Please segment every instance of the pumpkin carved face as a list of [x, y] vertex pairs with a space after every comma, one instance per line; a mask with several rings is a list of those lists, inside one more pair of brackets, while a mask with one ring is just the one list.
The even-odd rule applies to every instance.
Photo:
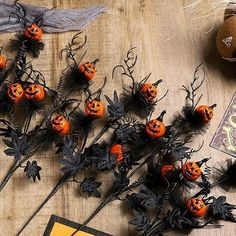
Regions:
[[182, 165], [181, 170], [182, 176], [183, 174], [184, 178], [190, 181], [194, 181], [198, 179], [201, 175], [202, 172], [200, 168], [197, 164], [197, 163], [190, 161], [191, 162], [186, 162], [186, 163]]
[[81, 64], [80, 63], [79, 68], [80, 74], [81, 72], [84, 76], [86, 80], [91, 80], [93, 78], [97, 71], [95, 68], [95, 64], [93, 63], [87, 62], [83, 64]]
[[115, 159], [119, 162], [122, 161], [124, 157], [123, 156], [123, 150], [124, 152], [122, 145], [118, 144], [114, 144], [116, 145], [113, 145], [110, 149], [111, 154], [117, 154], [117, 159]]
[[169, 172], [173, 172], [175, 169], [176, 168], [172, 165], [163, 165], [161, 168], [160, 172], [162, 177], [165, 178], [167, 173]]
[[7, 96], [10, 101], [14, 103], [17, 103], [23, 99], [24, 95], [24, 91], [21, 85], [22, 84], [16, 83], [10, 85], [7, 92]]
[[5, 57], [2, 55], [0, 55], [0, 70], [7, 68], [6, 67], [6, 61], [7, 61], [6, 57]]
[[147, 84], [143, 84], [140, 88], [140, 92], [148, 101], [152, 101], [156, 98], [157, 94], [157, 89], [154, 85], [150, 83], [145, 83]]
[[70, 130], [70, 123], [65, 117], [61, 116], [57, 116], [51, 120], [51, 128], [57, 133], [62, 136], [69, 134]]
[[24, 35], [26, 38], [34, 40], [39, 41], [41, 40], [43, 36], [43, 32], [41, 28], [36, 24], [32, 24], [32, 25], [26, 28], [24, 34]]
[[154, 138], [158, 138], [162, 137], [165, 133], [165, 126], [162, 121], [161, 121], [157, 119], [154, 119], [150, 121], [146, 124], [145, 129], [145, 131], [148, 135], [149, 137]]
[[105, 108], [102, 102], [95, 99], [87, 103], [86, 104], [85, 112], [87, 116], [94, 118], [99, 118], [103, 117], [103, 116], [105, 112]]
[[211, 106], [206, 105], [202, 105], [198, 106], [195, 110], [195, 113], [201, 118], [204, 123], [209, 123], [213, 116], [213, 108], [217, 105], [215, 104]]
[[30, 84], [25, 90], [25, 97], [29, 100], [40, 101], [44, 100], [45, 96], [45, 92], [44, 87], [38, 84]]
[[207, 207], [202, 199], [196, 198], [192, 198], [188, 200], [186, 205], [188, 210], [193, 216], [197, 217], [201, 217], [205, 215], [207, 210]]

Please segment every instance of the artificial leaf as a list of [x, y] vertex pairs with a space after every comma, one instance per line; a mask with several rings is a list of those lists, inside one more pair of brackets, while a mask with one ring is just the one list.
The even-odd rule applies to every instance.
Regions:
[[25, 169], [24, 167], [24, 172], [26, 172], [26, 176], [29, 178], [33, 178], [34, 183], [37, 180], [35, 179], [41, 180], [40, 175], [41, 167], [37, 165], [37, 161], [33, 160], [32, 162], [28, 161], [27, 162]]
[[81, 182], [80, 187], [83, 192], [87, 192], [89, 197], [90, 196], [92, 195], [96, 197], [96, 198], [100, 198], [101, 196], [100, 192], [96, 189], [100, 187], [102, 183], [100, 182], [96, 182], [94, 177], [88, 177], [90, 178], [85, 177], [83, 181]]

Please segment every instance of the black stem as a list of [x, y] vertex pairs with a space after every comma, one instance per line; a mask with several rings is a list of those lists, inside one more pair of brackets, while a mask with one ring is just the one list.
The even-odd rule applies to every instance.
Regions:
[[114, 195], [113, 193], [112, 195], [108, 196], [95, 210], [85, 222], [80, 226], [79, 227], [75, 232], [73, 232], [71, 236], [75, 236], [75, 234], [79, 231], [91, 221], [105, 206], [112, 201], [113, 201], [115, 196]]
[[19, 161], [16, 159], [11, 167], [2, 181], [0, 185], [0, 192], [1, 192], [10, 179], [14, 172], [18, 169], [18, 165]]
[[98, 141], [103, 135], [111, 126], [113, 122], [117, 121], [117, 119], [112, 119], [110, 120], [105, 124], [103, 128], [98, 134], [89, 146], [90, 147]]
[[58, 182], [56, 186], [55, 186], [47, 197], [43, 202], [36, 210], [31, 216], [28, 220], [19, 231], [17, 234], [17, 236], [21, 235], [21, 234], [31, 221], [36, 215], [44, 206], [57, 192], [66, 182], [67, 184], [67, 180], [71, 177], [71, 175], [65, 174]]

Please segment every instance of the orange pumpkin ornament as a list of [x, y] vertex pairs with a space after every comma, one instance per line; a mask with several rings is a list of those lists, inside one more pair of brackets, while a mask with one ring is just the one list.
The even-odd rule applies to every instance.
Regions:
[[216, 106], [216, 104], [211, 105], [213, 106], [203, 105], [198, 106], [195, 110], [195, 113], [201, 118], [204, 123], [209, 123], [213, 117], [214, 113], [213, 114], [213, 110]]
[[19, 102], [23, 99], [24, 95], [24, 91], [21, 85], [22, 84], [16, 83], [12, 84], [10, 84], [10, 85], [7, 92], [7, 96], [10, 101], [14, 103], [18, 103]]
[[201, 217], [205, 215], [207, 210], [207, 207], [202, 199], [196, 198], [192, 198], [188, 200], [186, 204], [188, 210], [193, 216], [197, 217]]
[[110, 149], [111, 154], [117, 154], [117, 159], [115, 159], [119, 162], [122, 161], [124, 157], [123, 156], [124, 149], [123, 149], [122, 145], [118, 144], [114, 144], [116, 145], [113, 145]]
[[25, 97], [29, 100], [40, 101], [44, 100], [45, 96], [45, 91], [44, 87], [38, 84], [29, 84], [27, 88], [25, 90]]
[[161, 168], [160, 172], [162, 177], [165, 178], [167, 173], [171, 171], [172, 173], [175, 169], [176, 168], [172, 165], [163, 165]]
[[185, 179], [187, 179], [189, 181], [194, 181], [198, 179], [200, 177], [202, 173], [201, 169], [197, 163], [192, 161], [189, 161], [182, 165], [181, 170], [181, 172]]
[[26, 28], [24, 34], [25, 37], [29, 39], [38, 41], [42, 40], [43, 34], [43, 32], [41, 28], [36, 24], [32, 24], [32, 25]]
[[163, 121], [163, 117], [166, 112], [167, 111], [163, 111], [160, 116], [156, 119], [154, 119], [148, 122], [147, 123], [145, 127], [145, 131], [149, 137], [154, 138], [158, 138], [162, 137], [165, 133], [166, 129], [164, 123], [161, 121]]
[[140, 86], [140, 93], [150, 102], [154, 100], [156, 98], [157, 94], [157, 88], [158, 84], [162, 82], [162, 80], [158, 80], [157, 82], [153, 84], [151, 83], [146, 83]]
[[90, 63], [91, 62], [85, 62], [87, 63], [81, 64], [79, 66], [79, 72], [83, 74], [86, 80], [91, 80], [95, 75], [97, 71], [95, 68], [95, 64], [100, 60], [96, 59], [95, 61]]
[[93, 100], [92, 100], [86, 103], [85, 108], [85, 113], [88, 117], [95, 118], [99, 118], [103, 117], [105, 112], [105, 108], [102, 102], [96, 99], [95, 99]]
[[7, 60], [5, 56], [1, 55], [0, 56], [0, 70], [2, 70], [6, 68], [6, 62]]
[[63, 136], [69, 134], [70, 130], [70, 122], [63, 116], [59, 116], [59, 115], [57, 116], [51, 120], [51, 128], [57, 133], [61, 136]]

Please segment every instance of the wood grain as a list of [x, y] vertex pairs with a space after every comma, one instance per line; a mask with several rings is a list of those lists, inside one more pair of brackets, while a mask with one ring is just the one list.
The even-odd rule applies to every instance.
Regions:
[[[136, 46], [139, 58], [135, 73], [138, 81], [151, 72], [152, 72], [151, 80], [163, 79], [163, 83], [160, 87], [160, 94], [164, 94], [168, 87], [169, 91], [168, 98], [162, 101], [156, 109], [157, 114], [164, 108], [168, 110], [167, 123], [171, 120], [173, 114], [181, 108], [184, 102], [184, 94], [180, 89], [182, 84], [188, 84], [192, 79], [196, 66], [204, 62], [208, 77], [202, 91], [204, 92], [203, 103], [218, 103], [213, 123], [205, 136], [197, 138], [193, 145], [198, 147], [204, 138], [205, 143], [201, 151], [193, 157], [197, 160], [202, 157], [211, 156], [213, 163], [227, 159], [227, 155], [210, 148], [209, 144], [227, 106], [236, 88], [235, 80], [236, 74], [235, 65], [221, 60], [216, 51], [215, 44], [215, 31], [223, 20], [224, 6], [219, 9], [215, 15], [211, 14], [207, 17], [202, 17], [210, 12], [210, 7], [213, 1], [204, 0], [194, 9], [183, 7], [193, 2], [181, 0], [110, 0], [55, 0], [51, 1], [45, 0], [23, 0], [20, 2], [35, 4], [48, 7], [77, 8], [85, 7], [95, 4], [103, 4], [108, 7], [108, 11], [90, 24], [85, 30], [88, 37], [87, 50], [88, 48], [87, 60], [99, 57], [101, 61], [98, 66], [98, 73], [96, 77], [96, 85], [101, 84], [105, 75], [109, 78], [106, 88], [106, 93], [111, 96], [113, 88], [120, 92], [123, 84], [129, 82], [118, 77], [111, 81], [111, 72], [113, 67], [120, 62], [130, 47]], [[21, 170], [17, 172], [7, 186], [0, 194], [0, 235], [9, 236], [15, 235], [17, 231], [42, 201], [58, 180], [60, 175], [58, 163], [53, 151], [36, 155], [43, 169], [42, 174], [42, 181], [35, 184], [27, 180]], [[35, 218], [22, 235], [27, 236], [41, 236], [52, 213], [80, 223], [94, 210], [100, 200], [94, 199], [86, 199], [78, 193], [77, 187], [72, 184], [63, 187]], [[74, 33], [44, 35], [46, 48], [37, 60], [33, 60], [33, 65], [45, 75], [49, 84], [55, 87], [59, 79], [61, 70], [65, 64], [58, 59], [59, 52], [70, 40]], [[115, 202], [106, 207], [106, 208], [88, 225], [116, 236], [129, 235], [137, 235], [128, 224], [130, 217], [119, 202]], [[190, 235], [236, 235], [236, 225], [229, 223], [224, 223], [224, 227], [220, 229], [205, 229], [192, 231]], [[5, 157], [3, 152], [4, 148], [1, 143], [0, 174], [0, 180], [4, 176], [13, 161]], [[214, 195], [226, 194], [230, 202], [236, 204], [235, 193], [226, 193], [219, 189], [213, 191]], [[0, 39], [0, 45], [6, 45], [12, 34], [3, 34]], [[100, 177], [106, 183], [111, 184], [112, 176], [107, 174]], [[205, 33], [214, 24], [211, 33]], [[169, 235], [182, 235], [177, 232]]]

